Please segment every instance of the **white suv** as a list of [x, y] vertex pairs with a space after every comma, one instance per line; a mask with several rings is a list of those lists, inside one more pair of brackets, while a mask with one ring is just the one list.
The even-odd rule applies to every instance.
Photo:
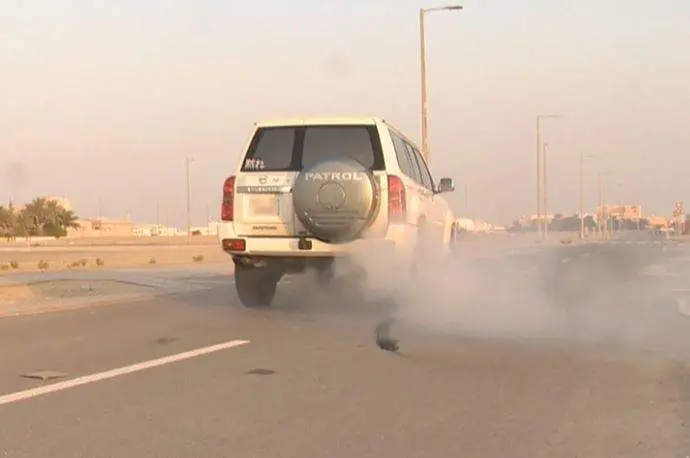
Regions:
[[218, 235], [223, 250], [230, 254], [235, 264], [235, 283], [240, 300], [247, 307], [270, 306], [278, 283], [285, 273], [300, 273], [312, 268], [324, 279], [331, 278], [335, 260], [366, 256], [383, 256], [411, 266], [424, 255], [420, 250], [447, 249], [454, 239], [454, 217], [447, 203], [440, 194], [454, 190], [453, 180], [445, 177], [435, 184], [424, 159], [415, 144], [381, 118], [309, 118], [281, 120], [257, 123], [244, 155], [234, 174], [225, 180]]

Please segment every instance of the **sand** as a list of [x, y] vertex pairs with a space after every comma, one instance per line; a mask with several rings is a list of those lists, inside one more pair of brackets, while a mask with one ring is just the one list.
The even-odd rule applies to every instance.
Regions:
[[0, 244], [0, 275], [9, 275], [13, 273], [46, 270], [102, 268], [123, 268], [147, 266], [174, 265], [231, 262], [230, 257], [222, 251], [216, 238], [195, 237], [192, 244], [186, 244], [187, 237], [164, 237], [152, 238], [124, 237], [107, 240], [81, 239], [53, 241], [45, 246], [29, 246], [25, 243]]

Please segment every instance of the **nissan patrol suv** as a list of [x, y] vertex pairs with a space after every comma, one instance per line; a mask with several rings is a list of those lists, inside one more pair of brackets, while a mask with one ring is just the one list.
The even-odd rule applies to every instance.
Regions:
[[395, 259], [396, 265], [413, 265], [426, 256], [428, 250], [447, 250], [453, 238], [454, 217], [441, 193], [454, 191], [453, 179], [443, 178], [436, 184], [419, 149], [397, 129], [381, 118], [309, 118], [258, 122], [236, 171], [224, 181], [218, 237], [223, 250], [232, 256], [235, 266], [235, 284], [240, 301], [247, 307], [263, 307], [272, 304], [278, 282], [284, 275], [314, 269], [319, 279], [332, 279], [335, 260], [365, 256]]

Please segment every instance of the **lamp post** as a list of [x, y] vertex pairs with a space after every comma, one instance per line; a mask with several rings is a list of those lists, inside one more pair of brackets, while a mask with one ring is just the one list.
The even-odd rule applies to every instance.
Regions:
[[460, 5], [449, 5], [449, 6], [426, 8], [420, 8], [419, 13], [420, 52], [421, 91], [421, 116], [422, 150], [422, 155], [428, 160], [429, 151], [428, 132], [428, 91], [427, 86], [426, 63], [425, 23], [425, 14], [438, 11], [458, 11], [464, 8]]
[[536, 115], [536, 193], [537, 209], [538, 237], [540, 241], [543, 237], [542, 226], [542, 213], [541, 204], [542, 198], [541, 194], [542, 188], [542, 178], [541, 151], [542, 147], [541, 140], [540, 123], [542, 119], [553, 118], [557, 118], [561, 115], [555, 114]]

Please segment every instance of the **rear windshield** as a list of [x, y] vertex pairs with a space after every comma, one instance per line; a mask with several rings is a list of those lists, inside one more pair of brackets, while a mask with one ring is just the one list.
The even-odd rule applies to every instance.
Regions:
[[242, 171], [299, 171], [326, 160], [346, 157], [356, 160], [371, 170], [382, 170], [384, 166], [380, 142], [376, 126], [370, 125], [329, 125], [321, 126], [269, 127], [258, 129], [252, 141], [242, 166]]

